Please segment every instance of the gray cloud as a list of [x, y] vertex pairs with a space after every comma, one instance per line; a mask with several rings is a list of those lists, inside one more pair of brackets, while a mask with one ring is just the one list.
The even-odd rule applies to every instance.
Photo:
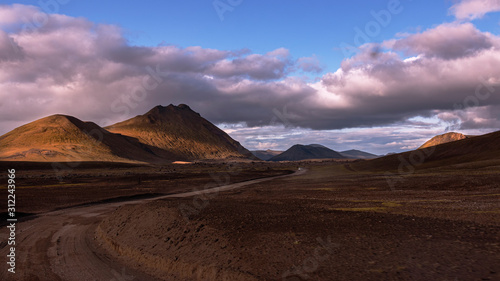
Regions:
[[453, 23], [451, 24], [444, 24], [422, 33], [411, 35], [403, 39], [397, 41], [394, 46], [394, 49], [406, 51], [409, 54], [422, 54], [428, 57], [432, 58], [455, 59], [474, 55], [483, 50], [492, 48], [494, 43], [490, 34], [481, 32], [470, 23], [460, 24]]
[[0, 30], [0, 61], [15, 61], [20, 60], [24, 58], [24, 53], [21, 47], [4, 31]]
[[449, 124], [449, 128], [455, 130], [466, 130], [489, 129], [492, 131], [498, 130], [500, 127], [500, 106], [496, 105], [497, 106], [485, 106], [470, 108], [463, 110], [452, 111], [440, 113], [436, 116], [441, 120]]
[[[362, 46], [359, 54], [344, 61], [340, 69], [333, 73], [327, 73], [314, 83], [294, 76], [294, 71], [319, 72], [321, 68], [315, 57], [293, 59], [286, 49], [282, 48], [263, 54], [255, 54], [246, 49], [232, 51], [208, 49], [197, 46], [184, 48], [171, 45], [152, 47], [130, 46], [119, 27], [95, 24], [84, 19], [50, 14], [46, 24], [35, 30], [24, 31], [18, 20], [23, 13], [33, 13], [36, 9], [26, 6], [0, 6], [0, 25], [14, 31], [0, 33], [0, 127], [3, 133], [17, 125], [51, 114], [64, 113], [104, 125], [140, 114], [159, 104], [186, 103], [212, 122], [242, 124], [252, 127], [283, 123], [289, 127], [328, 130], [358, 127], [364, 128], [404, 122], [415, 116], [431, 116], [441, 113], [456, 111], [455, 104], [477, 109], [500, 104], [500, 46], [498, 37], [478, 30], [471, 24], [445, 24], [423, 32], [385, 42], [381, 45], [369, 44]], [[491, 126], [491, 122], [470, 122], [464, 119], [462, 123], [465, 128]], [[470, 102], [482, 84], [480, 96], [493, 89], [488, 98], [480, 98], [476, 104]], [[412, 58], [402, 58], [398, 51], [406, 51]], [[148, 90], [143, 88], [147, 80]], [[445, 39], [439, 34], [448, 34]]]
[[297, 67], [302, 70], [306, 72], [317, 73], [323, 72], [323, 68], [319, 60], [316, 56], [311, 56], [313, 57], [309, 57], [299, 58], [297, 61]]
[[207, 73], [221, 78], [236, 77], [234, 76], [247, 77], [251, 79], [264, 80], [281, 79], [288, 73], [287, 68], [292, 65], [292, 62], [288, 50], [281, 48], [267, 54], [266, 55], [252, 54], [242, 58], [226, 59], [217, 61], [214, 65], [207, 69]]

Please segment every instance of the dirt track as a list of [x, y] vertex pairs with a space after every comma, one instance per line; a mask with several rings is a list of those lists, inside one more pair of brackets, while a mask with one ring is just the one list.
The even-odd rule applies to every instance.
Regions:
[[[0, 280], [94, 280], [156, 280], [152, 277], [125, 267], [103, 251], [95, 248], [96, 243], [94, 235], [95, 229], [101, 220], [118, 207], [123, 205], [138, 204], [163, 198], [195, 196], [202, 193], [226, 191], [274, 179], [292, 176], [304, 173], [306, 170], [300, 170], [293, 174], [252, 180], [205, 190], [164, 196], [155, 198], [71, 208], [42, 214], [38, 217], [28, 221], [17, 224], [16, 247], [16, 274], [8, 273], [5, 262], [0, 273]], [[1, 256], [6, 257], [8, 247], [2, 243]]]

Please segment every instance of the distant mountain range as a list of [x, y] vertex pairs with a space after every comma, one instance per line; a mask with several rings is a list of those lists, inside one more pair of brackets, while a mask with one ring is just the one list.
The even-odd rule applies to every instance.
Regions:
[[381, 156], [376, 155], [366, 152], [358, 150], [346, 150], [348, 151], [344, 151], [340, 152], [340, 154], [347, 158], [354, 159], [372, 159], [380, 157]]
[[250, 159], [254, 156], [236, 141], [224, 132], [192, 110], [186, 105], [170, 105], [166, 107], [157, 106], [147, 113], [113, 125], [103, 128], [92, 122], [84, 122], [72, 116], [60, 115], [53, 115], [30, 123], [15, 129], [0, 137], [0, 160], [22, 161], [103, 161], [138, 162], [156, 163], [181, 160], [185, 161], [211, 159]]
[[[346, 151], [338, 152], [342, 157], [350, 159], [374, 159], [380, 156], [376, 155], [362, 151], [358, 150], [348, 150]], [[259, 150], [250, 152], [257, 157], [262, 160], [267, 161], [276, 156], [284, 152], [285, 151], [271, 150]], [[313, 144], [308, 146], [319, 148], [326, 148], [328, 153], [332, 153], [329, 150], [334, 151], [322, 145]], [[319, 155], [312, 153], [309, 157], [316, 157]], [[309, 159], [325, 159], [321, 157], [322, 158], [306, 158]], [[336, 154], [334, 154], [335, 157], [340, 157]], [[278, 161], [283, 161], [282, 159]], [[289, 159], [285, 161], [290, 161]]]
[[[307, 146], [312, 147], [315, 152], [311, 151], [308, 157], [304, 152], [302, 157], [297, 157], [302, 159], [300, 160], [311, 159], [322, 159], [331, 158], [330, 155], [332, 155], [334, 159], [340, 159], [339, 157], [351, 159], [373, 159], [381, 156], [358, 150], [353, 149], [340, 152], [337, 152], [329, 148], [319, 144], [312, 144], [308, 145], [305, 145], [307, 151]], [[257, 150], [251, 151], [253, 155], [262, 160], [268, 161], [272, 158], [281, 154], [286, 151], [274, 150], [269, 150]], [[296, 161], [294, 160], [270, 160], [273, 161]], [[321, 154], [321, 151], [327, 153], [324, 155]], [[337, 153], [332, 154], [332, 151]], [[320, 148], [319, 150], [314, 148]], [[284, 157], [289, 157], [285, 155]], [[313, 157], [315, 158], [308, 158]]]
[[335, 151], [321, 145], [314, 144], [308, 145], [303, 145], [297, 144], [280, 154], [268, 159], [268, 161], [296, 161], [312, 159], [345, 159], [346, 157]]
[[423, 145], [418, 148], [421, 149], [438, 145], [446, 143], [460, 140], [465, 139], [470, 137], [472, 136], [467, 136], [460, 133], [453, 132], [449, 132], [441, 135], [436, 136], [431, 139], [423, 144]]
[[284, 152], [283, 151], [271, 150], [258, 150], [254, 151], [251, 151], [252, 154], [258, 158], [262, 160], [266, 161], [277, 155], [278, 155]]

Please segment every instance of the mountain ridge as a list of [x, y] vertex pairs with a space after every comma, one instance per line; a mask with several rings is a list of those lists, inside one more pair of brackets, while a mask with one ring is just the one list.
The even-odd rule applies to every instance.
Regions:
[[421, 146], [418, 148], [421, 149], [438, 145], [446, 143], [460, 140], [465, 139], [470, 137], [472, 136], [467, 136], [463, 134], [454, 132], [449, 132], [447, 133], [435, 136], [426, 142]]
[[176, 161], [239, 159], [254, 159], [252, 154], [231, 137], [194, 111], [188, 105], [182, 104], [178, 106], [170, 105], [166, 107], [156, 106], [146, 113], [104, 128], [92, 122], [85, 122], [73, 116], [58, 114], [45, 117], [26, 124], [0, 136], [0, 160], [7, 161], [99, 161], [122, 162], [139, 162], [154, 163]]
[[105, 130], [93, 122], [85, 122], [75, 117], [61, 114], [57, 114], [39, 119], [19, 127], [0, 137], [0, 160], [29, 161], [91, 161], [95, 160], [106, 161], [139, 162], [156, 162], [160, 160], [157, 156], [150, 152], [148, 146], [142, 145], [132, 138], [113, 134]]
[[380, 157], [380, 156], [363, 151], [352, 149], [350, 150], [339, 152], [342, 155], [348, 158], [357, 159], [372, 159]]
[[321, 145], [311, 144], [313, 145], [304, 145], [296, 144], [291, 147], [287, 150], [282, 153], [271, 158], [267, 161], [296, 161], [312, 159], [343, 159], [347, 158], [335, 151]]
[[253, 154], [253, 155], [261, 160], [266, 161], [275, 156], [280, 154], [284, 152], [284, 151], [273, 150], [267, 149], [269, 150], [254, 150], [250, 152]]
[[483, 135], [471, 137], [421, 149], [395, 154], [353, 164], [350, 167], [356, 170], [387, 171], [398, 171], [409, 172], [419, 169], [423, 169], [456, 165], [461, 165], [465, 163], [477, 165], [500, 165], [500, 131]]
[[254, 156], [238, 142], [233, 139], [223, 131], [205, 119], [198, 113], [193, 111], [188, 105], [182, 104], [175, 106], [171, 104], [165, 107], [160, 105], [155, 107], [146, 113], [112, 125], [105, 127], [108, 131], [136, 138], [143, 143], [162, 150], [152, 149], [157, 154], [162, 156], [164, 151], [168, 151], [176, 155], [178, 160], [186, 160], [190, 161], [194, 160], [211, 159], [250, 158]]

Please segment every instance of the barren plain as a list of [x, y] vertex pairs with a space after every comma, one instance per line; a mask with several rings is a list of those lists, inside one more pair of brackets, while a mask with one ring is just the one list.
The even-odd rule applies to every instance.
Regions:
[[[424, 169], [398, 176], [397, 184], [388, 184], [388, 175], [364, 168], [364, 162], [328, 161], [307, 161], [276, 163], [255, 162], [241, 163], [203, 163], [183, 165], [151, 166], [120, 164], [107, 168], [103, 163], [84, 163], [75, 169], [60, 173], [58, 179], [44, 164], [27, 164], [20, 174], [18, 194], [19, 208], [28, 214], [19, 225], [20, 237], [19, 280], [428, 280], [498, 280], [500, 267], [500, 193], [498, 165], [473, 164], [442, 168]], [[268, 177], [267, 181], [244, 183], [236, 189], [186, 197], [174, 195]], [[7, 245], [2, 245], [3, 256]]]

